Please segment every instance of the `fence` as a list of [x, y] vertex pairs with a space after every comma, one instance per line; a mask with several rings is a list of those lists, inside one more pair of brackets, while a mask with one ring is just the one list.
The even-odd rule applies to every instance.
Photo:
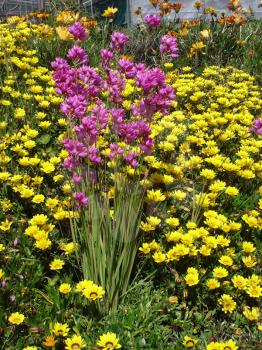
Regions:
[[[23, 15], [32, 12], [36, 11], [40, 11], [46, 9], [48, 10], [50, 7], [48, 0], [0, 0], [0, 17], [3, 17], [15, 15]], [[76, 3], [90, 9], [92, 16], [93, 14], [93, 0], [77, 0]]]

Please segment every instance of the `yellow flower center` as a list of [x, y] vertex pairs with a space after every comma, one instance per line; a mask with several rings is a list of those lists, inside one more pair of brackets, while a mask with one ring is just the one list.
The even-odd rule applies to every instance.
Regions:
[[188, 340], [187, 342], [186, 340], [186, 345], [189, 347], [193, 347], [194, 345], [194, 341], [192, 340]]
[[99, 295], [95, 292], [91, 292], [93, 293], [90, 293], [90, 297], [97, 297]]
[[71, 348], [73, 349], [71, 350], [76, 350], [80, 349], [80, 347], [78, 343], [73, 343]]
[[112, 349], [113, 347], [113, 343], [111, 342], [106, 342], [105, 345], [107, 349]]

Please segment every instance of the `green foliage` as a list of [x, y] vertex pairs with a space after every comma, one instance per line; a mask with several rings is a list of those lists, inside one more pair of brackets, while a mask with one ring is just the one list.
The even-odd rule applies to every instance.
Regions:
[[116, 309], [122, 295], [128, 291], [131, 274], [136, 254], [139, 244], [138, 234], [144, 195], [142, 190], [136, 183], [132, 184], [120, 180], [115, 187], [114, 197], [112, 201], [106, 193], [102, 194], [92, 187], [88, 192], [89, 204], [87, 208], [80, 211], [79, 218], [71, 219], [71, 226], [74, 242], [78, 244], [79, 249], [77, 253], [78, 260], [85, 279], [91, 280], [101, 285], [106, 289], [107, 301], [103, 306], [104, 309], [111, 308]]

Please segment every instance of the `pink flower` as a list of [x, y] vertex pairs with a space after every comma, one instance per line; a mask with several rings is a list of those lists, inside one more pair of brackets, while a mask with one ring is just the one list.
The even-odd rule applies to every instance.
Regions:
[[156, 14], [149, 14], [144, 17], [144, 19], [145, 23], [151, 28], [156, 28], [160, 26], [161, 20], [160, 16]]
[[111, 35], [110, 49], [114, 51], [118, 51], [124, 48], [124, 46], [128, 39], [128, 36], [120, 32], [113, 32]]
[[161, 37], [160, 51], [162, 54], [164, 53], [172, 57], [173, 58], [178, 58], [179, 56], [179, 50], [177, 40], [177, 38], [172, 36], [165, 35]]
[[83, 64], [87, 64], [88, 62], [88, 56], [83, 48], [77, 45], [74, 45], [68, 52], [67, 57], [73, 61], [73, 62], [77, 62]]
[[249, 130], [249, 132], [255, 132], [259, 135], [262, 135], [262, 119], [257, 118], [256, 120], [255, 118], [255, 120], [252, 127]]
[[73, 25], [68, 28], [68, 31], [74, 36], [75, 40], [78, 40], [83, 41], [87, 38], [88, 34], [84, 26], [79, 22], [75, 22]]

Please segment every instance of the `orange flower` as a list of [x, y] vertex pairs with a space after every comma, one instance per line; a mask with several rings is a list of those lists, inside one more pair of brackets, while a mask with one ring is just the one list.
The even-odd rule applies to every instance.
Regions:
[[193, 4], [193, 8], [194, 6], [198, 11], [202, 5], [203, 7], [203, 2], [201, 1], [197, 1]]
[[43, 346], [44, 345], [47, 347], [51, 347], [55, 346], [56, 342], [58, 342], [54, 339], [55, 338], [51, 336], [47, 336], [43, 342]]
[[97, 21], [93, 20], [88, 20], [82, 21], [81, 19], [81, 23], [84, 27], [89, 28], [96, 27], [97, 25]]
[[169, 14], [171, 11], [171, 4], [170, 4], [166, 1], [162, 1], [164, 2], [160, 2], [159, 5], [160, 14]]
[[151, 4], [155, 7], [157, 7], [157, 6], [159, 2], [159, 0], [149, 0]]
[[142, 12], [142, 7], [137, 7], [134, 12], [137, 16], [141, 14]]
[[174, 4], [170, 4], [170, 7], [174, 10], [175, 10], [176, 13], [178, 13], [181, 9], [183, 6], [183, 4], [181, 3], [172, 3]]
[[204, 10], [204, 14], [210, 14], [212, 16], [216, 16], [217, 15], [217, 11], [212, 7], [206, 7]]
[[227, 6], [230, 11], [235, 11], [241, 7], [241, 5], [240, 0], [233, 0], [229, 1], [229, 2]]

